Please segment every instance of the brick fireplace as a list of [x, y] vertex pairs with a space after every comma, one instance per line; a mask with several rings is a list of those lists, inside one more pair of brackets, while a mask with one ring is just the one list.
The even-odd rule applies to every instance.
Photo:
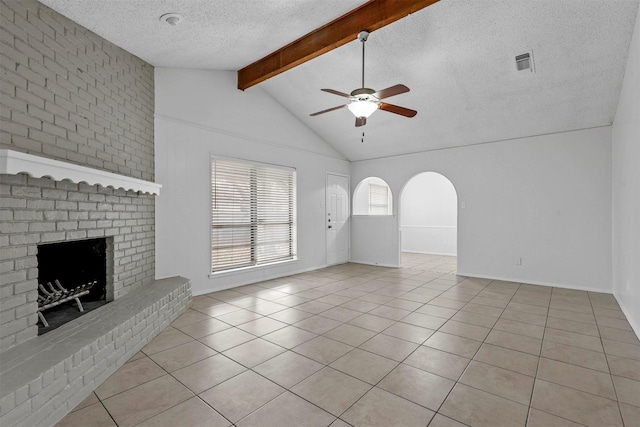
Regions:
[[[39, 244], [60, 242], [99, 237], [110, 237], [113, 242], [113, 265], [109, 266], [111, 273], [108, 299], [117, 299], [135, 287], [149, 284], [154, 279], [154, 196], [112, 189], [41, 178], [34, 178], [24, 175], [2, 175], [0, 181], [7, 194], [3, 196], [3, 205], [10, 208], [4, 211], [0, 233], [9, 243], [1, 249], [4, 271], [2, 288], [2, 351], [37, 335], [37, 290], [38, 280], [37, 257]], [[5, 314], [9, 310], [12, 314]]]
[[[83, 166], [140, 180], [154, 181], [153, 119], [154, 101], [153, 67], [36, 1], [1, 1], [3, 28], [6, 32], [0, 80], [2, 115], [0, 148]], [[77, 179], [70, 182], [61, 175], [53, 179], [14, 174], [0, 176], [0, 272], [3, 276], [0, 292], [0, 352], [37, 336], [37, 245], [48, 243], [109, 236], [113, 240], [112, 299], [116, 299], [133, 289], [150, 283], [154, 279], [155, 235], [155, 204], [153, 195], [140, 192], [83, 183]]]
[[[127, 179], [112, 174], [106, 175], [84, 167], [0, 148], [0, 184], [2, 188], [2, 213], [8, 220], [0, 222], [0, 232], [3, 273], [2, 280], [2, 323], [0, 327], [4, 347], [0, 353], [0, 425], [53, 425], [150, 340], [186, 309], [191, 297], [190, 282], [178, 277], [154, 281], [154, 195], [138, 191], [39, 177], [63, 173], [79, 181], [110, 183]], [[90, 247], [104, 245], [102, 261], [106, 298], [114, 301], [37, 337], [38, 284], [45, 280], [43, 254], [53, 248], [72, 244]], [[141, 182], [144, 187], [156, 184]], [[132, 185], [137, 186], [140, 182], [134, 179]]]
[[[153, 189], [154, 171], [154, 71], [152, 66], [34, 0], [0, 0], [3, 32], [0, 68], [0, 153], [0, 247], [0, 350], [1, 356], [0, 425], [53, 425], [182, 311], [190, 298], [190, 284], [183, 277], [155, 281], [155, 197]], [[114, 301], [44, 335], [37, 337], [38, 245], [106, 237], [109, 244], [107, 298]], [[11, 169], [5, 161], [8, 157], [22, 161], [20, 156], [28, 156], [36, 170]], [[54, 173], [38, 168], [39, 158], [55, 163]]]

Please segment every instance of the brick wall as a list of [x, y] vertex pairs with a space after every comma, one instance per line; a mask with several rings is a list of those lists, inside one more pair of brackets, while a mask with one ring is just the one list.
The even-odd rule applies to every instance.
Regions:
[[[154, 180], [153, 125], [154, 86], [152, 66], [35, 1], [27, 0], [0, 0], [0, 146], [150, 181]], [[116, 298], [139, 286], [152, 281], [154, 276], [155, 208], [153, 197], [114, 189], [18, 176], [0, 175], [0, 352], [36, 336], [37, 244], [42, 243], [96, 237], [111, 236], [113, 244], [113, 291]]]
[[37, 339], [3, 353], [3, 362], [0, 366], [0, 425], [4, 427], [19, 426], [53, 426], [155, 336], [186, 310], [191, 298], [191, 289], [189, 280], [179, 277], [157, 280], [151, 286], [129, 293], [127, 297], [85, 315], [72, 325], [65, 325]]
[[149, 181], [154, 180], [153, 131], [154, 91], [152, 66], [37, 2], [30, 0], [1, 0], [0, 62], [1, 74], [0, 144], [5, 147], [74, 163], [98, 168]]
[[0, 331], [0, 349], [6, 349], [37, 334], [37, 244], [97, 237], [111, 237], [108, 264], [108, 283], [113, 291], [108, 296], [116, 299], [135, 287], [151, 282], [154, 277], [154, 259], [155, 255], [154, 238], [154, 200], [152, 196], [82, 184], [33, 178], [24, 175], [6, 176], [0, 176], [2, 204], [6, 209], [0, 210], [0, 272], [2, 276], [0, 317], [2, 324]]

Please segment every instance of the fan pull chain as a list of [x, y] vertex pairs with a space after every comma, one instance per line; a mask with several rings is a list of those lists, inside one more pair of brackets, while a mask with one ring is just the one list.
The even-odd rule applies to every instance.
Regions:
[[366, 86], [364, 85], [365, 79], [365, 45], [366, 39], [363, 39], [362, 42], [362, 86], [360, 87], [364, 88]]
[[361, 143], [364, 143], [364, 138], [365, 134], [366, 133], [362, 132]]

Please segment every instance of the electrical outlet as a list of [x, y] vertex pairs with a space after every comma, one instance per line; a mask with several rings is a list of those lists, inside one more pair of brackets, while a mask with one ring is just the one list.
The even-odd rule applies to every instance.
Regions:
[[522, 259], [520, 256], [516, 261], [516, 265], [521, 266], [522, 264]]

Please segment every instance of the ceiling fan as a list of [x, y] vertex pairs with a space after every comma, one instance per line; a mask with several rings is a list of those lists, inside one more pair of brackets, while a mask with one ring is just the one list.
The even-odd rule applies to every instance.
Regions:
[[404, 93], [409, 92], [409, 88], [404, 85], [400, 84], [378, 91], [364, 87], [364, 71], [365, 43], [370, 33], [367, 31], [362, 31], [358, 34], [358, 38], [362, 43], [362, 87], [354, 90], [349, 94], [344, 93], [333, 89], [321, 89], [322, 91], [349, 98], [350, 102], [347, 104], [331, 108], [311, 114], [309, 116], [315, 116], [346, 107], [356, 116], [355, 126], [358, 127], [366, 125], [366, 119], [378, 109], [411, 118], [417, 114], [417, 111], [383, 102], [380, 100]]

